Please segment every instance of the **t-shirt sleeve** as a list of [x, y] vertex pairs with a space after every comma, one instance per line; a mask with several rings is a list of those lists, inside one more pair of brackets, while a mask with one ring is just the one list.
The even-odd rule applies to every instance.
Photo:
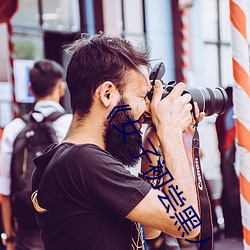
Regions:
[[12, 121], [8, 124], [6, 125], [4, 129], [1, 143], [0, 158], [0, 194], [8, 196], [11, 194], [11, 161], [13, 149], [13, 144], [19, 132], [25, 127], [25, 123], [22, 121], [23, 120], [19, 118]]
[[93, 146], [89, 146], [87, 150], [80, 150], [76, 156], [76, 166], [78, 167], [80, 174], [79, 176], [84, 190], [91, 200], [96, 205], [121, 219], [125, 218], [128, 213], [132, 211], [135, 206], [145, 197], [152, 187], [140, 178], [132, 175], [128, 170], [126, 170], [122, 164], [105, 151]]

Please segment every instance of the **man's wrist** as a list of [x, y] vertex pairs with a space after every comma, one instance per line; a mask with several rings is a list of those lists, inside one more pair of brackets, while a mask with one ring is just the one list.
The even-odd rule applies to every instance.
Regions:
[[160, 137], [159, 136], [160, 142], [160, 143], [162, 150], [162, 155], [163, 153], [163, 149], [172, 149], [176, 146], [182, 145], [183, 140], [182, 133], [174, 132], [176, 133], [169, 133], [167, 136], [166, 133]]
[[158, 175], [144, 175], [143, 173], [139, 173], [139, 177], [142, 178], [142, 179], [150, 184], [151, 184], [156, 187], [161, 184], [162, 184], [163, 180], [163, 177], [159, 177]]
[[7, 236], [4, 232], [3, 234], [2, 232], [1, 237], [3, 245], [7, 246], [5, 245], [9, 243], [14, 243], [15, 241], [15, 236], [13, 233], [11, 236]]
[[180, 130], [174, 129], [164, 128], [162, 129], [157, 129], [157, 135], [159, 139], [160, 143], [160, 145], [166, 140], [171, 140], [171, 138], [182, 138], [182, 132]]

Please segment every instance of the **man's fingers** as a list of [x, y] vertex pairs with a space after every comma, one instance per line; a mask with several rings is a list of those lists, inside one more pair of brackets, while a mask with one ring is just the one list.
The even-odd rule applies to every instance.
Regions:
[[200, 112], [199, 109], [197, 102], [194, 102], [195, 112], [196, 117], [198, 118]]
[[179, 98], [182, 99], [184, 103], [189, 103], [190, 102], [192, 98], [190, 94], [186, 93]]
[[157, 106], [160, 101], [161, 101], [163, 89], [161, 81], [157, 80], [155, 82], [153, 95], [151, 103], [154, 105], [152, 106]]
[[172, 90], [169, 95], [170, 96], [174, 97], [172, 98], [176, 98], [180, 96], [181, 96], [181, 95], [185, 89], [186, 85], [183, 83], [181, 82], [177, 84]]
[[200, 112], [197, 102], [194, 102], [195, 112], [196, 116], [198, 120], [198, 122], [201, 122], [205, 116], [205, 112]]

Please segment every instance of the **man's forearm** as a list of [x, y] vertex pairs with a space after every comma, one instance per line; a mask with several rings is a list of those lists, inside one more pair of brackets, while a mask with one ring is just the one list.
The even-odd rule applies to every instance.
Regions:
[[[149, 137], [154, 147], [158, 150], [161, 146], [161, 153], [164, 159], [165, 163], [161, 164], [168, 169], [174, 179], [172, 183], [176, 186], [178, 184], [178, 190], [183, 191], [183, 195], [186, 199], [186, 206], [193, 205], [197, 213], [198, 207], [197, 198], [193, 175], [192, 173], [183, 141], [182, 133], [166, 132], [166, 130], [158, 136], [156, 134], [155, 127], [151, 127], [145, 132], [144, 143], [144, 149], [150, 149], [152, 148], [150, 144], [147, 140]], [[142, 174], [143, 174], [149, 171], [148, 175], [154, 175], [153, 168], [149, 165], [157, 166], [160, 159], [160, 157], [152, 154], [150, 156], [151, 164], [143, 154], [142, 161], [141, 170]], [[162, 190], [164, 187], [167, 194], [168, 193], [167, 189], [169, 185], [164, 185], [158, 190]], [[162, 173], [166, 171], [162, 169]]]
[[12, 223], [12, 210], [10, 196], [8, 196], [2, 195], [2, 217], [4, 230], [7, 236], [7, 237], [11, 237], [13, 235], [14, 231]]
[[[168, 136], [167, 140], [161, 139], [161, 149], [163, 157], [165, 161], [165, 165], [174, 178], [174, 185], [178, 185], [178, 190], [183, 191], [183, 195], [186, 199], [185, 206], [192, 206], [198, 213], [198, 207], [196, 191], [194, 180], [186, 152], [183, 143], [182, 135], [172, 135]], [[164, 186], [166, 193], [167, 185]]]

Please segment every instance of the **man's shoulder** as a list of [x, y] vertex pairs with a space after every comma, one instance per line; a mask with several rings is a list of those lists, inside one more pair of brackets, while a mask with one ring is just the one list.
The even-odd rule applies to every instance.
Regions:
[[81, 166], [84, 163], [89, 163], [86, 165], [92, 166], [92, 168], [103, 168], [104, 166], [111, 167], [109, 166], [119, 165], [123, 168], [125, 169], [121, 163], [108, 152], [95, 144], [88, 143], [86, 144], [72, 144], [72, 148], [71, 153], [75, 152], [73, 153], [75, 154], [74, 158], [76, 163]]
[[[61, 176], [69, 173], [70, 172], [74, 174], [79, 176], [82, 172], [86, 173], [93, 170], [97, 164], [95, 159], [96, 159], [95, 155], [98, 154], [98, 147], [96, 148], [91, 145], [84, 145], [86, 144], [78, 145], [67, 142], [58, 144], [54, 144], [49, 147], [44, 151], [42, 155], [35, 158], [34, 162], [37, 168], [41, 170], [47, 168], [50, 163], [51, 165], [49, 172], [52, 174], [59, 168], [61, 170], [57, 173]], [[65, 171], [61, 171], [63, 169]]]
[[19, 128], [19, 126], [21, 127], [25, 125], [25, 123], [23, 119], [21, 118], [15, 118], [15, 119], [11, 121], [7, 124], [6, 125], [4, 129], [8, 129], [18, 126]]
[[12, 137], [14, 139], [25, 127], [25, 123], [22, 118], [17, 118], [13, 120], [7, 124], [4, 128], [3, 138], [4, 137]]
[[38, 157], [36, 161], [36, 166], [38, 163], [38, 161], [48, 161], [52, 156], [56, 156], [56, 161], [54, 161], [54, 164], [61, 167], [63, 165], [68, 167], [69, 163], [71, 171], [78, 169], [76, 173], [82, 172], [90, 174], [90, 173], [95, 174], [105, 173], [111, 171], [122, 173], [123, 172], [129, 173], [121, 163], [109, 153], [98, 146], [94, 144], [75, 144], [64, 142], [65, 143], [58, 144], [46, 150], [42, 156]]
[[111, 155], [109, 153], [98, 146], [94, 144], [88, 143], [86, 144], [78, 144], [74, 145], [77, 149], [78, 147], [77, 153], [85, 157], [91, 157], [93, 159], [103, 158], [104, 156], [111, 157]]
[[44, 155], [51, 155], [52, 151], [53, 153], [58, 152], [56, 153], [60, 155], [63, 154], [63, 157], [68, 157], [74, 155], [74, 159], [78, 161], [82, 162], [82, 159], [88, 160], [89, 158], [94, 159], [98, 158], [98, 156], [102, 155], [102, 156], [106, 154], [105, 152], [106, 152], [96, 145], [92, 144], [75, 144], [68, 142], [62, 142], [64, 143], [54, 144], [49, 147], [44, 151]]
[[113, 156], [107, 151], [94, 144], [84, 144], [82, 145], [78, 145], [79, 149], [79, 150], [75, 151], [75, 155], [74, 157], [76, 165], [81, 169], [85, 169], [86, 171], [95, 173], [96, 174], [100, 173], [105, 175], [111, 172], [118, 174], [130, 174], [130, 173], [120, 161]]

